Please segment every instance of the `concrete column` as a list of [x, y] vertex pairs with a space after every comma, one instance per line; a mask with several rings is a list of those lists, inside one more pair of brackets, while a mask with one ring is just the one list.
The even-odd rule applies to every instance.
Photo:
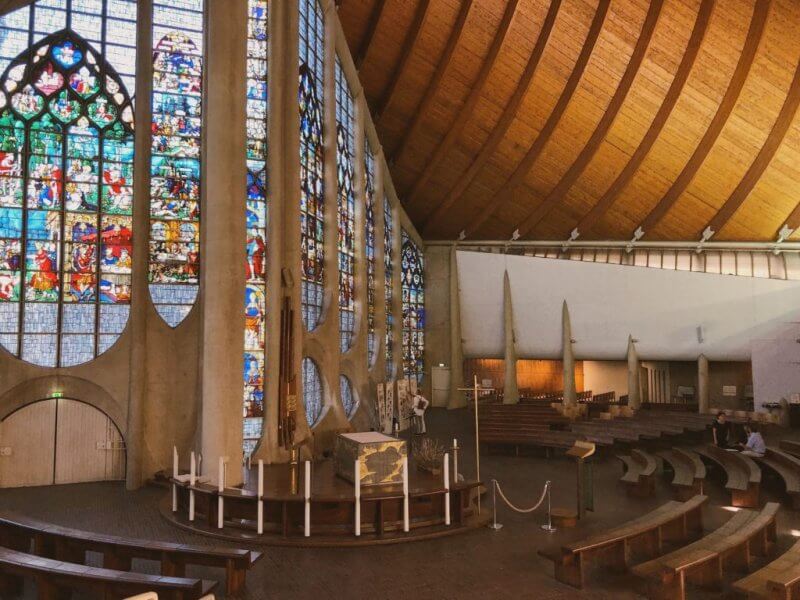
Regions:
[[467, 400], [463, 392], [457, 389], [464, 386], [463, 351], [460, 311], [460, 303], [457, 256], [457, 246], [453, 245], [450, 251], [450, 277], [449, 281], [450, 295], [450, 385], [448, 405], [448, 409], [455, 409], [467, 406]]
[[700, 414], [706, 414], [709, 410], [709, 364], [708, 359], [703, 355], [698, 356], [698, 409]]
[[631, 335], [629, 335], [627, 353], [628, 377], [628, 403], [630, 408], [634, 410], [638, 410], [641, 404], [640, 389], [640, 375], [639, 360], [634, 341]]
[[562, 341], [563, 363], [563, 382], [564, 404], [565, 408], [577, 406], [577, 397], [575, 375], [575, 362], [573, 348], [570, 318], [568, 306], [565, 299], [562, 306]]
[[510, 280], [507, 270], [504, 274], [504, 340], [505, 347], [504, 358], [505, 373], [504, 392], [504, 404], [515, 404], [519, 403], [519, 393], [517, 381], [517, 356], [515, 344], [515, 334], [514, 329], [513, 306], [511, 292]]
[[[214, 465], [221, 455], [229, 459], [228, 486], [241, 483], [242, 432], [243, 356], [245, 252], [246, 231], [245, 222], [246, 141], [245, 130], [246, 56], [247, 0], [226, 0], [209, 2], [207, 25], [207, 80], [214, 83], [206, 87], [204, 163], [205, 183], [202, 189], [202, 239], [201, 304], [203, 319], [201, 342], [201, 382], [202, 386], [201, 447], [207, 465]], [[216, 469], [209, 469], [207, 473], [216, 479]]]
[[135, 112], [134, 204], [133, 229], [136, 233], [133, 242], [133, 259], [135, 266], [132, 277], [132, 299], [129, 330], [131, 335], [129, 403], [128, 408], [128, 434], [126, 440], [127, 458], [126, 487], [130, 490], [137, 489], [144, 481], [142, 470], [142, 449], [144, 438], [144, 411], [147, 394], [147, 321], [149, 298], [147, 265], [149, 258], [148, 240], [149, 218], [150, 127], [152, 99], [152, 0], [143, 0], [138, 3], [137, 38], [137, 98]]

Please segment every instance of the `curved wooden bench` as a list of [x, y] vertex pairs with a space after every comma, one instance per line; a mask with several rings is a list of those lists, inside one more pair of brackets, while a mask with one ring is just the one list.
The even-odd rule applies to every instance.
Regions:
[[675, 448], [660, 452], [657, 454], [671, 467], [674, 474], [671, 483], [679, 500], [685, 500], [697, 494], [702, 494], [706, 475], [706, 467], [697, 453], [687, 449]]
[[262, 557], [262, 552], [226, 547], [212, 547], [145, 540], [95, 533], [58, 526], [20, 515], [0, 513], [0, 545], [26, 552], [32, 547], [35, 555], [77, 564], [84, 564], [87, 550], [103, 554], [103, 567], [120, 571], [131, 571], [132, 559], [145, 559], [160, 562], [162, 576], [184, 577], [186, 564], [225, 568], [227, 593], [231, 595], [239, 593], [245, 585], [246, 572]]
[[792, 455], [796, 456], [800, 456], [800, 441], [784, 440], [779, 441], [779, 448], [783, 451]]
[[694, 448], [697, 453], [719, 465], [725, 472], [727, 476], [725, 487], [731, 494], [731, 504], [735, 507], [742, 507], [753, 508], [758, 507], [761, 476], [761, 471], [757, 464], [749, 457], [738, 452], [729, 451], [712, 445], [707, 445]]
[[556, 548], [538, 551], [540, 555], [554, 562], [556, 580], [581, 589], [584, 584], [585, 566], [592, 557], [599, 557], [607, 566], [623, 570], [627, 568], [631, 556], [656, 556], [662, 552], [662, 543], [666, 540], [685, 541], [700, 534], [702, 530], [702, 506], [707, 500], [707, 496], [699, 495], [686, 502], [671, 501], [648, 513], [614, 528], [596, 534], [585, 539]]
[[738, 592], [751, 599], [784, 599], [791, 600], [800, 590], [800, 541], [798, 541], [786, 552], [770, 563], [746, 577], [735, 582], [732, 587]]
[[641, 450], [635, 449], [631, 451], [631, 455], [618, 455], [624, 466], [625, 471], [620, 480], [626, 487], [628, 494], [640, 497], [647, 497], [653, 494], [655, 487], [655, 475], [657, 467], [657, 462], [653, 456]]
[[783, 481], [785, 486], [785, 490], [791, 499], [793, 509], [800, 509], [800, 459], [789, 454], [773, 448], [767, 448], [764, 457], [753, 457], [758, 464], [765, 466], [779, 475]]
[[703, 586], [717, 588], [721, 586], [723, 569], [730, 568], [749, 570], [751, 554], [766, 555], [770, 545], [777, 539], [775, 518], [780, 505], [776, 503], [767, 503], [760, 512], [747, 510], [736, 513], [731, 519], [718, 529], [697, 541], [668, 554], [634, 567], [632, 572], [646, 581], [646, 597], [659, 600], [684, 600], [687, 581]]
[[217, 585], [217, 581], [212, 581], [124, 572], [110, 569], [78, 565], [32, 555], [8, 548], [0, 548], [0, 586], [1, 597], [5, 598], [21, 589], [21, 579], [30, 579], [36, 582], [38, 600], [56, 600], [73, 590], [92, 593], [98, 593], [105, 598], [119, 598], [151, 591], [157, 593], [160, 598], [175, 600], [196, 600], [207, 597]]

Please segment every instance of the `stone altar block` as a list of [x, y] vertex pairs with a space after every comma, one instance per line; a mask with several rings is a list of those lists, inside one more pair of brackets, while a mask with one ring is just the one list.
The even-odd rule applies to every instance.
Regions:
[[361, 462], [361, 486], [368, 486], [394, 484], [402, 484], [402, 471], [403, 457], [407, 456], [407, 445], [405, 441], [377, 432], [354, 433], [340, 434], [336, 437], [335, 455], [336, 474], [354, 484], [354, 463], [357, 457]]

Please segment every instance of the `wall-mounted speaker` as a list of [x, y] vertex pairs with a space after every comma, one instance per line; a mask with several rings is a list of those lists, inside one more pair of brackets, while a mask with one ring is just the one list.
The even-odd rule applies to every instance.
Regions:
[[704, 343], [705, 332], [704, 327], [701, 325], [696, 328], [698, 343], [702, 344], [703, 343]]

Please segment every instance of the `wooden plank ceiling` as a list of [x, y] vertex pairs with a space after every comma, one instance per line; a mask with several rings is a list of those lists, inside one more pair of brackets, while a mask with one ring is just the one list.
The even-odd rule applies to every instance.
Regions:
[[[509, 239], [517, 229], [523, 239], [695, 240], [776, 241], [783, 227], [800, 228], [800, 4], [792, 0], [340, 0], [338, 9], [400, 198], [426, 239], [455, 239], [463, 230], [468, 239]], [[799, 231], [787, 239], [800, 239]]]

